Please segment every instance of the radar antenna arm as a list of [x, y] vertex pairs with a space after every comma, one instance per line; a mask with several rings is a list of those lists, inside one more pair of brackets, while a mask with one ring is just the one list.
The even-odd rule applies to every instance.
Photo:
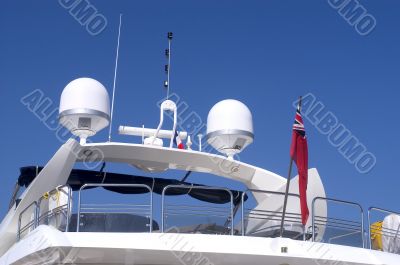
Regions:
[[153, 138], [152, 143], [153, 145], [158, 135], [163, 124], [164, 118], [164, 111], [172, 111], [174, 115], [173, 120], [173, 127], [172, 134], [170, 140], [170, 146], [168, 147], [172, 148], [174, 140], [177, 123], [177, 109], [176, 105], [173, 101], [169, 100], [166, 100], [161, 104], [160, 109], [160, 121], [156, 131]]

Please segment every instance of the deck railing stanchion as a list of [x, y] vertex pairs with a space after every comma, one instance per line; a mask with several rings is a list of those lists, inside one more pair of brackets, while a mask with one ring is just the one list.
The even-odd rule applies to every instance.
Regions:
[[243, 192], [241, 198], [241, 220], [242, 218], [241, 223], [241, 230], [242, 230], [241, 232], [242, 236], [245, 236], [245, 220], [244, 213], [245, 215], [244, 206], [244, 199], [246, 192]]

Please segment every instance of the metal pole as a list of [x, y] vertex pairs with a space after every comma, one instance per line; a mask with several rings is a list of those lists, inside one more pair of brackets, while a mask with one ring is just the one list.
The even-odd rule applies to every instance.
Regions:
[[169, 185], [165, 187], [164, 188], [161, 195], [161, 233], [164, 233], [164, 225], [165, 221], [164, 219], [165, 211], [164, 207], [165, 201], [165, 192]]
[[316, 201], [318, 197], [316, 198], [314, 198], [312, 202], [312, 242], [315, 242], [315, 201]]
[[[289, 190], [290, 184], [290, 180], [292, 168], [293, 163], [293, 159], [291, 156], [290, 161], [288, 173], [286, 189], [285, 194], [283, 209], [282, 216], [280, 231], [280, 237], [284, 236], [283, 235], [284, 229], [284, 222], [286, 211]], [[300, 95], [298, 106], [299, 110], [301, 110], [302, 97]]]
[[77, 219], [77, 225], [76, 229], [77, 228], [76, 232], [80, 232], [80, 223], [81, 207], [81, 194], [82, 190], [88, 186], [88, 184], [84, 184], [79, 190], [78, 195], [78, 202]]
[[66, 186], [68, 189], [68, 195], [67, 210], [66, 223], [66, 227], [65, 232], [69, 232], [70, 215], [71, 211], [71, 202], [72, 194], [72, 190], [69, 185], [66, 185]]
[[371, 219], [370, 214], [371, 208], [369, 208], [368, 211], [368, 231], [369, 249], [372, 249], [371, 231]]
[[153, 191], [151, 188], [150, 193], [150, 233], [154, 232], [153, 231]]
[[283, 209], [282, 216], [280, 231], [280, 237], [284, 236], [283, 235], [284, 229], [284, 222], [286, 211], [288, 196], [290, 184], [291, 177], [290, 179], [292, 169], [293, 161], [292, 157], [290, 160], [290, 161], [288, 173], [286, 189], [285, 194]]
[[171, 59], [171, 48], [172, 32], [168, 32], [168, 64], [167, 81], [167, 100], [169, 99], [170, 85], [170, 77]]
[[245, 220], [244, 213], [245, 215], [244, 204], [244, 197], [246, 193], [247, 192], [243, 192], [241, 198], [241, 216], [242, 220], [241, 225], [241, 230], [242, 236], [245, 236], [245, 226], [244, 222]]
[[111, 111], [110, 121], [109, 128], [108, 142], [111, 142], [112, 125], [114, 108], [115, 94], [116, 86], [116, 82], [118, 67], [119, 56], [120, 40], [121, 33], [122, 19], [122, 14], [120, 14], [119, 20], [118, 37], [116, 54], [115, 63], [114, 73], [113, 86], [112, 98]]
[[365, 237], [364, 219], [364, 212], [362, 208], [361, 209], [361, 232], [363, 248], [366, 248]]

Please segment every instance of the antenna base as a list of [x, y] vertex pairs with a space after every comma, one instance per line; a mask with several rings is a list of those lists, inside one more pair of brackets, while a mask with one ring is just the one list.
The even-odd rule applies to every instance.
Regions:
[[153, 137], [155, 136], [151, 136], [147, 138], [145, 138], [144, 143], [144, 145], [150, 145], [154, 146], [163, 147], [163, 140], [159, 138]]

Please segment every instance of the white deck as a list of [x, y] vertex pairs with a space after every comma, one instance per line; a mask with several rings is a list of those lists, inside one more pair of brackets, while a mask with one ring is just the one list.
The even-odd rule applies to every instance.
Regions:
[[[319, 243], [299, 241], [283, 238], [262, 238], [235, 236], [207, 235], [194, 234], [128, 233], [63, 233], [53, 228], [45, 226], [40, 226], [32, 233], [12, 247], [0, 260], [0, 265], [13, 264], [26, 264], [28, 259], [30, 264], [51, 264], [55, 263], [78, 264], [182, 264], [220, 265], [227, 264], [278, 265], [282, 264], [295, 265], [326, 264], [367, 265], [399, 265], [400, 256], [397, 255], [359, 248]], [[282, 248], [286, 248], [288, 253], [282, 253]]]

